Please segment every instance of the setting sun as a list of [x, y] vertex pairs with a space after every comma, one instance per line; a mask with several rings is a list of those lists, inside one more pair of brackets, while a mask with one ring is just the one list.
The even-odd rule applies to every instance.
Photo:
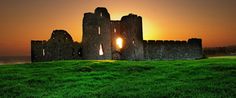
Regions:
[[119, 49], [123, 48], [122, 47], [122, 45], [123, 41], [122, 38], [118, 37], [116, 40], [116, 43]]

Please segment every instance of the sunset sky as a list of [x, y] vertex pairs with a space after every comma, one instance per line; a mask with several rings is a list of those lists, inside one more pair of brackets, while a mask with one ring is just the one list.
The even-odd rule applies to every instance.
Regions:
[[221, 46], [236, 45], [236, 0], [0, 0], [0, 56], [15, 56], [30, 55], [30, 40], [47, 40], [51, 36], [51, 32], [56, 29], [63, 29], [69, 32], [75, 41], [81, 42], [82, 30], [82, 24], [83, 14], [87, 12], [94, 12], [95, 7], [106, 7], [110, 14], [112, 20], [120, 20], [121, 17], [130, 13], [136, 14], [143, 17], [143, 31], [145, 40], [149, 40], [153, 39], [158, 40], [186, 40], [193, 37], [199, 37], [203, 39], [203, 47], [212, 47]]

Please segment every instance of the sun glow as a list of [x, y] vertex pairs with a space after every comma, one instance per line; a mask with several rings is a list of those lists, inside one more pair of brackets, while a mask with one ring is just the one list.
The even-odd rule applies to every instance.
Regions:
[[100, 56], [104, 54], [103, 52], [103, 48], [101, 44], [100, 45], [99, 54]]
[[150, 20], [147, 18], [143, 18], [143, 36], [144, 40], [152, 40], [161, 39], [163, 36], [161, 32], [164, 32], [161, 30], [163, 29], [159, 27], [162, 27], [157, 24], [155, 24], [154, 20]]
[[120, 49], [124, 46], [123, 45], [122, 46], [123, 42], [122, 38], [118, 37], [116, 40], [116, 43], [119, 49]]

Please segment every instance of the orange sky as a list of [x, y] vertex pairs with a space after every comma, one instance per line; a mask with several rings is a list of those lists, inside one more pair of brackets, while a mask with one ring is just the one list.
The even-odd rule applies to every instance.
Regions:
[[130, 13], [138, 14], [143, 17], [143, 25], [144, 39], [169, 40], [186, 40], [192, 37], [202, 37], [204, 47], [224, 46], [236, 44], [236, 0], [0, 0], [0, 56], [11, 56], [30, 55], [30, 40], [37, 40], [49, 39], [51, 32], [55, 29], [64, 29], [70, 33], [75, 41], [81, 41], [82, 31], [82, 20], [84, 12], [93, 12], [96, 7], [106, 7], [110, 14], [112, 20], [120, 20], [121, 17]]

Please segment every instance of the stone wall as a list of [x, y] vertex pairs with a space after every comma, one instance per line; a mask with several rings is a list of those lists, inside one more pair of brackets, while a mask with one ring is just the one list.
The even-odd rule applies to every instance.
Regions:
[[153, 40], [145, 40], [144, 43], [144, 58], [147, 59], [163, 60], [167, 60], [192, 59], [199, 59], [203, 57], [202, 47], [202, 43], [201, 39], [200, 39], [192, 38], [194, 39], [190, 39], [187, 41], [171, 41]]
[[31, 43], [31, 61], [33, 62], [40, 61], [44, 61], [45, 60], [45, 56], [44, 58], [45, 54], [45, 49], [46, 41], [44, 40], [40, 41], [42, 40], [32, 40]]

